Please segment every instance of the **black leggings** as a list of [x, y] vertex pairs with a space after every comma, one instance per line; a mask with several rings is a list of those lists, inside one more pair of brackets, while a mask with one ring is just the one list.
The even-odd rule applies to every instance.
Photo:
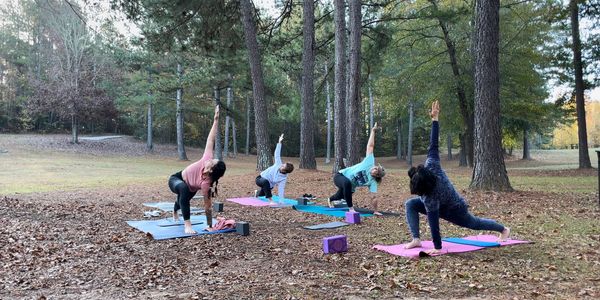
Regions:
[[170, 189], [173, 193], [177, 194], [177, 199], [174, 205], [174, 212], [177, 212], [177, 210], [181, 209], [184, 220], [190, 220], [190, 200], [195, 196], [196, 192], [190, 192], [188, 185], [184, 181], [182, 177], [182, 172], [180, 171], [170, 176], [168, 183]]
[[344, 199], [349, 207], [353, 207], [352, 202], [352, 185], [350, 180], [341, 173], [336, 173], [333, 179], [336, 186], [338, 190], [335, 194], [330, 197], [330, 201]]
[[272, 198], [272, 189], [268, 180], [264, 178], [259, 175], [259, 176], [256, 177], [256, 184], [261, 188], [258, 194], [258, 196], [264, 196], [269, 199]]

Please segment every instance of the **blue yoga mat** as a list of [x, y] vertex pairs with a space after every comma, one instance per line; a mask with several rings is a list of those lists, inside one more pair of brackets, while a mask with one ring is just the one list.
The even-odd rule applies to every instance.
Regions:
[[348, 223], [336, 221], [336, 222], [325, 223], [323, 224], [319, 224], [308, 226], [303, 226], [303, 228], [311, 230], [330, 229], [346, 226], [350, 225]]
[[[331, 208], [323, 206], [307, 205], [293, 205], [293, 209], [304, 212], [319, 214], [332, 216], [337, 217], [345, 217], [345, 214], [348, 210], [348, 208]], [[373, 216], [373, 214], [360, 213], [360, 217], [369, 217]]]
[[[283, 204], [291, 206], [292, 205], [298, 205], [298, 201], [296, 200], [285, 198], [284, 197]], [[272, 198], [273, 201], [278, 202], [279, 202], [280, 198], [276, 195], [273, 195]], [[263, 196], [261, 196], [257, 198], [263, 201], [269, 201]], [[309, 202], [311, 201], [307, 202], [310, 204], [314, 204], [314, 202]]]
[[482, 247], [499, 247], [501, 243], [492, 242], [480, 241], [464, 239], [462, 238], [451, 237], [449, 238], [443, 238], [442, 241], [458, 244], [468, 245]]
[[[156, 208], [166, 212], [172, 212], [174, 208], [174, 202], [154, 202], [152, 203], [143, 203], [144, 206], [149, 207]], [[190, 207], [190, 213], [193, 214], [199, 214], [204, 212], [204, 209], [203, 209], [196, 207]]]
[[[156, 240], [160, 240], [195, 236], [184, 233], [184, 226], [176, 226], [178, 224], [168, 219], [161, 219], [159, 220], [127, 221], [127, 224], [143, 232], [151, 235]], [[205, 231], [203, 230], [207, 227], [206, 220], [206, 216], [191, 216], [190, 221], [191, 219], [192, 224], [198, 223], [192, 226], [193, 230], [197, 231], [197, 235], [222, 233], [235, 231], [235, 229], [230, 229], [211, 232]], [[165, 226], [165, 224], [169, 224], [169, 223], [175, 226]], [[213, 224], [216, 224], [217, 220], [213, 219]]]

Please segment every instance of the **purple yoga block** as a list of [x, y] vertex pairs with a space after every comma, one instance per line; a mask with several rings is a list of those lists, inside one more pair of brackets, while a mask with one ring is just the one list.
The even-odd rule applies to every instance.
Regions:
[[353, 224], [359, 224], [360, 222], [360, 214], [357, 212], [346, 212], [345, 215], [345, 222]]
[[334, 253], [347, 252], [348, 247], [347, 246], [347, 239], [345, 235], [337, 235], [339, 236], [335, 236], [327, 237], [323, 238], [323, 249], [324, 253], [329, 254]]

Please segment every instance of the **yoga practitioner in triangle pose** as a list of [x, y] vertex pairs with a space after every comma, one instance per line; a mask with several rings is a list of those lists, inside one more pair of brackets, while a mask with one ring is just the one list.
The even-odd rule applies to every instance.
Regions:
[[476, 230], [488, 230], [500, 232], [499, 241], [504, 241], [510, 236], [510, 229], [493, 220], [478, 218], [469, 213], [467, 204], [463, 197], [458, 193], [441, 167], [438, 142], [439, 136], [439, 126], [438, 117], [440, 109], [439, 102], [435, 101], [432, 105], [431, 112], [432, 126], [430, 146], [425, 164], [410, 168], [408, 172], [410, 179], [410, 187], [411, 193], [420, 196], [406, 201], [406, 217], [413, 240], [404, 247], [408, 249], [421, 246], [419, 228], [419, 213], [427, 215], [433, 241], [434, 248], [426, 251], [429, 255], [439, 253], [442, 248], [441, 236], [439, 228], [439, 218], [444, 219], [456, 225]]
[[191, 164], [183, 170], [172, 175], [169, 179], [168, 184], [171, 191], [177, 195], [177, 200], [174, 205], [173, 217], [175, 221], [179, 220], [177, 210], [181, 209], [184, 220], [184, 229], [186, 234], [196, 234], [197, 232], [192, 227], [190, 219], [190, 201], [194, 196], [198, 190], [202, 190], [204, 201], [204, 206], [208, 227], [212, 228], [212, 197], [218, 194], [218, 181], [224, 174], [226, 170], [226, 166], [224, 162], [213, 158], [213, 151], [219, 116], [219, 106], [216, 106], [214, 116], [213, 124], [208, 136], [203, 156], [201, 159]]
[[281, 134], [275, 150], [274, 156], [275, 160], [273, 165], [262, 172], [257, 176], [255, 181], [260, 190], [255, 190], [255, 197], [264, 196], [268, 199], [270, 204], [276, 204], [272, 199], [272, 190], [277, 184], [278, 188], [278, 192], [279, 204], [283, 203], [285, 195], [285, 187], [287, 180], [287, 175], [294, 170], [294, 166], [289, 162], [283, 163], [281, 159], [281, 149], [284, 134]]

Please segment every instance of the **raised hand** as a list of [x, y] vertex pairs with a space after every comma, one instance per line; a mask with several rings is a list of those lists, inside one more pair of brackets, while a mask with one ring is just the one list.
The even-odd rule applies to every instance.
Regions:
[[437, 121], [438, 119], [440, 108], [438, 99], [432, 103], [432, 105], [430, 115], [433, 121]]
[[219, 119], [219, 117], [220, 105], [216, 105], [218, 106], [215, 106], [215, 110], [214, 117], [215, 120]]
[[279, 143], [281, 143], [282, 142], [284, 138], [284, 134], [282, 133], [279, 138], [278, 144]]
[[376, 121], [371, 129], [373, 131], [378, 130], [376, 129], [381, 129], [378, 127], [378, 123]]

